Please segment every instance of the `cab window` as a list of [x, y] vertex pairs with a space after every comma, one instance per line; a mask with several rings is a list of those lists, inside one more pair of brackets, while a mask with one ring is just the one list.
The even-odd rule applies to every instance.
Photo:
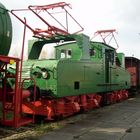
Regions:
[[69, 50], [61, 50], [61, 58], [71, 58], [72, 54], [72, 52], [69, 48]]
[[95, 56], [96, 50], [95, 52], [95, 48], [94, 50], [93, 48], [89, 50], [90, 54], [90, 56]]

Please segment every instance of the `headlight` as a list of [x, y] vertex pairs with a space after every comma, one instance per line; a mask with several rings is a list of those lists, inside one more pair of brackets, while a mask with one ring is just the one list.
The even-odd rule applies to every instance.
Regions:
[[48, 69], [46, 68], [42, 68], [41, 70], [42, 74], [42, 78], [47, 79], [51, 78], [50, 77], [50, 74]]
[[44, 72], [42, 72], [42, 76], [44, 79], [48, 79], [49, 75], [50, 74], [46, 71]]
[[49, 79], [50, 78], [50, 74], [48, 69], [44, 68], [36, 67], [36, 68], [32, 70], [33, 77], [34, 76], [38, 78]]

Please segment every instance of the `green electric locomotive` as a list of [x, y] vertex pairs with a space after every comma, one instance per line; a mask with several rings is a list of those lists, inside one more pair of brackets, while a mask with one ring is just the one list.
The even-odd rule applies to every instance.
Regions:
[[[7, 10], [1, 4], [0, 15], [1, 15], [0, 19], [2, 27], [0, 30], [0, 41], [1, 39], [0, 48], [0, 122], [4, 125], [18, 127], [34, 121], [35, 116], [42, 116], [49, 120], [55, 119], [57, 117], [64, 117], [72, 115], [81, 111], [86, 111], [100, 106], [101, 105], [114, 103], [126, 99], [128, 96], [128, 90], [130, 87], [130, 74], [125, 70], [124, 55], [123, 53], [116, 53], [116, 49], [104, 43], [91, 41], [89, 37], [83, 34], [78, 34], [84, 28], [77, 32], [69, 33], [68, 23], [66, 20], [67, 29], [61, 23], [56, 20], [63, 28], [56, 27], [49, 23], [39, 15], [42, 12], [46, 12], [54, 18], [48, 10], [51, 9], [60, 8], [66, 12], [66, 15], [72, 17], [65, 8], [66, 6], [70, 7], [70, 5], [63, 2], [59, 3], [42, 6], [29, 6], [28, 9], [13, 10], [10, 12], [24, 24], [24, 31], [23, 42], [25, 41], [26, 27], [32, 31], [35, 38], [37, 39], [29, 40], [28, 47], [29, 49], [28, 60], [24, 61], [21, 59], [7, 56], [10, 47], [12, 32], [11, 21]], [[45, 29], [36, 28], [34, 29], [26, 23], [26, 18], [22, 19], [17, 16], [14, 12], [24, 11], [28, 11], [28, 10], [34, 14], [46, 24]], [[81, 27], [79, 23], [74, 19], [75, 22]], [[24, 48], [24, 42], [23, 44], [22, 55]], [[5, 24], [3, 24], [3, 19], [5, 19]], [[26, 116], [34, 116], [31, 118]]]
[[[28, 93], [27, 97], [27, 92], [23, 93], [23, 97], [25, 96], [23, 104], [23, 110], [25, 113], [32, 114], [33, 112], [38, 115], [42, 115], [47, 117], [51, 119], [55, 116], [60, 116], [58, 115], [66, 116], [70, 115], [83, 109], [85, 110], [97, 107], [102, 103], [106, 104], [115, 102], [119, 101], [128, 97], [128, 91], [126, 90], [130, 88], [130, 74], [125, 70], [124, 57], [124, 53], [116, 53], [116, 50], [112, 47], [106, 44], [99, 42], [93, 42], [89, 40], [89, 37], [83, 34], [77, 35], [69, 35], [60, 37], [56, 39], [53, 38], [49, 40], [29, 40], [29, 59], [23, 63], [22, 73], [23, 87]], [[53, 47], [53, 52], [51, 56], [49, 56], [49, 52], [47, 50], [42, 59], [39, 59], [41, 51], [43, 46], [49, 49]], [[14, 68], [10, 66], [8, 70], [10, 74], [15, 72]], [[9, 84], [12, 89], [14, 83], [13, 79], [9, 79]], [[36, 93], [34, 93], [34, 86], [36, 86]], [[33, 81], [34, 78], [35, 84]]]
[[[61, 44], [57, 43], [54, 46], [54, 52], [53, 58], [45, 59], [39, 59], [39, 53], [44, 45], [48, 41], [41, 42], [43, 41], [38, 41], [33, 43], [29, 56], [29, 60], [24, 62], [23, 69], [23, 75], [25, 79], [31, 77], [35, 79], [37, 88], [38, 88], [39, 96], [43, 96], [45, 97], [50, 96], [56, 98], [67, 96], [72, 96], [90, 93], [108, 92], [116, 90], [127, 89], [130, 87], [130, 76], [125, 69], [124, 64], [124, 54], [116, 54], [115, 49], [103, 43], [97, 42], [90, 42], [88, 36], [81, 34], [82, 35], [77, 35], [73, 38], [67, 37], [74, 41], [65, 42], [61, 43]], [[26, 85], [26, 89], [32, 86], [29, 81]], [[118, 61], [121, 65], [116, 65]], [[45, 45], [49, 50], [49, 46]], [[38, 47], [39, 46], [39, 49], [35, 49]], [[38, 46], [34, 45], [39, 44]], [[59, 41], [62, 42], [64, 40]], [[47, 53], [46, 51], [46, 55], [48, 55]]]

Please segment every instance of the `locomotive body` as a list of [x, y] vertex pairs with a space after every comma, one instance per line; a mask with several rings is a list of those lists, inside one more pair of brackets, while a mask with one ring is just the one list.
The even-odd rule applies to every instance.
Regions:
[[[97, 93], [102, 93], [102, 92], [106, 93], [117, 90], [126, 89], [130, 89], [130, 74], [126, 71], [124, 66], [117, 66], [115, 62], [116, 56], [115, 49], [103, 43], [97, 42], [90, 42], [88, 37], [82, 34], [77, 36], [79, 37], [74, 41], [67, 43], [64, 42], [63, 44], [55, 46], [55, 58], [51, 59], [47, 59], [39, 60], [32, 59], [25, 61], [23, 65], [23, 69], [22, 78], [34, 78], [36, 82], [37, 90], [38, 91], [37, 96], [45, 98], [50, 97], [58, 98], [68, 96], [76, 96], [84, 94]], [[32, 83], [29, 81], [24, 84], [24, 88], [29, 89], [33, 87]]]

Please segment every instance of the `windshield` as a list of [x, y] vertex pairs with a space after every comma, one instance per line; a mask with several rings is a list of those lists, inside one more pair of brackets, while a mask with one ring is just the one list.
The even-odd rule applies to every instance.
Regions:
[[39, 59], [55, 59], [55, 47], [53, 46], [56, 46], [56, 43], [51, 43], [53, 44], [45, 44], [42, 49], [40, 54]]
[[[39, 59], [56, 59], [56, 47], [60, 45], [65, 44], [72, 42], [74, 41], [70, 41], [66, 42], [61, 41], [58, 43], [45, 44], [42, 49], [40, 54]], [[69, 59], [69, 55], [71, 55], [71, 50], [67, 50], [67, 52], [66, 52], [62, 50], [61, 53], [61, 58], [65, 58], [65, 54]]]

